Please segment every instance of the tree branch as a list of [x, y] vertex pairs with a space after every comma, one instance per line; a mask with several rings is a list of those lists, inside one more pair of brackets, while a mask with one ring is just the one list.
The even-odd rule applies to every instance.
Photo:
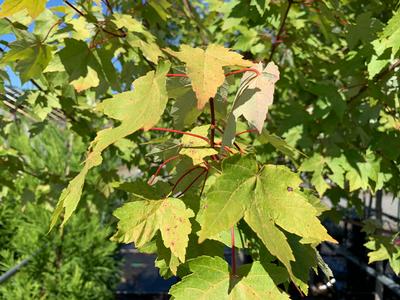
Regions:
[[[394, 63], [392, 64], [386, 69], [377, 75], [373, 80], [375, 82], [377, 82], [382, 79], [387, 75], [391, 73], [394, 69], [400, 66], [400, 59], [399, 59]], [[351, 104], [368, 89], [368, 82], [366, 82], [361, 88], [357, 94], [353, 96], [348, 100], [348, 104]]]
[[85, 14], [72, 4], [68, 1], [67, 0], [63, 0], [66, 4], [76, 12], [83, 17], [85, 17]]
[[272, 59], [277, 47], [279, 43], [277, 41], [280, 37], [284, 29], [285, 24], [288, 16], [289, 11], [293, 3], [293, 0], [288, 0], [288, 5], [285, 11], [277, 34], [275, 38], [276, 38], [276, 40], [272, 45], [270, 55], [268, 59], [268, 61], [269, 63]]

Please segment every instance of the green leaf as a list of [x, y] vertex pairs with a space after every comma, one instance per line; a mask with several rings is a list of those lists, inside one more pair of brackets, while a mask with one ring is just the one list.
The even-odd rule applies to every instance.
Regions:
[[[147, 130], [158, 122], [165, 108], [168, 99], [166, 91], [166, 75], [170, 67], [170, 62], [164, 62], [159, 64], [156, 71], [151, 71], [134, 81], [134, 91], [130, 91], [118, 94], [116, 94], [113, 98], [105, 100], [98, 105], [98, 109], [110, 117], [120, 121], [120, 125], [115, 127], [111, 127], [98, 132], [95, 138], [91, 143], [85, 164], [80, 173], [71, 181], [66, 189], [62, 193], [51, 220], [50, 229], [51, 231], [64, 208], [65, 210], [62, 226], [69, 219], [76, 208], [80, 199], [85, 178], [89, 170], [102, 162], [101, 154], [107, 147], [133, 133], [141, 128]], [[132, 111], [136, 112], [134, 115]]]
[[70, 82], [74, 84], [75, 88], [81, 90], [89, 87], [93, 87], [98, 86], [99, 82], [98, 74], [98, 70], [102, 69], [98, 61], [92, 52], [88, 47], [86, 42], [73, 39], [69, 38], [65, 38], [65, 47], [58, 53], [61, 61], [70, 78]]
[[267, 10], [269, 6], [270, 0], [251, 0], [250, 5], [255, 6], [260, 15], [262, 16], [266, 10]]
[[372, 18], [372, 14], [369, 10], [368, 12], [361, 13], [361, 14], [357, 16], [355, 25], [350, 25], [348, 31], [347, 37], [348, 43], [350, 49], [354, 49], [360, 41], [364, 43], [370, 43], [376, 36], [376, 32], [382, 28], [381, 24], [376, 18]]
[[165, 50], [170, 54], [178, 58], [178, 59], [186, 64], [186, 72], [191, 80], [193, 89], [196, 94], [198, 101], [197, 105], [198, 109], [202, 109], [211, 97], [215, 97], [218, 88], [223, 84], [225, 79], [223, 67], [226, 66], [251, 66], [252, 62], [242, 59], [242, 56], [222, 46], [211, 44], [204, 50], [200, 48], [193, 48], [187, 45], [182, 45], [180, 53], [170, 50]]
[[[210, 147], [209, 143], [204, 140], [194, 137], [195, 136], [184, 135], [181, 140], [182, 149], [178, 152], [182, 155], [185, 155], [191, 158], [194, 166], [195, 165], [202, 163], [204, 158], [213, 155], [218, 154], [218, 151]], [[191, 133], [206, 137], [208, 136], [208, 131], [210, 127], [209, 125], [199, 126], [194, 128], [189, 132]]]
[[217, 178], [215, 182], [208, 191], [206, 195], [206, 200], [202, 203], [200, 213], [199, 222], [202, 228], [199, 234], [199, 242], [203, 242], [206, 238], [210, 238], [234, 226], [243, 216], [244, 211], [249, 207], [251, 200], [249, 196], [254, 188], [255, 182], [254, 176], [258, 170], [254, 160], [248, 157], [242, 159], [239, 155], [225, 160], [224, 159], [222, 169], [222, 175]]
[[274, 299], [278, 300], [289, 299], [288, 295], [284, 294], [278, 289], [268, 273], [258, 261], [250, 265], [244, 265], [238, 269], [237, 275], [232, 276], [229, 266], [222, 258], [216, 257], [202, 256], [189, 261], [189, 267], [192, 274], [184, 277], [181, 282], [174, 285], [169, 292], [175, 300], [186, 299], [217, 299], [221, 300], [238, 299]]
[[400, 274], [400, 248], [397, 244], [396, 246], [394, 241], [397, 237], [397, 234], [394, 238], [390, 237], [378, 236], [374, 236], [370, 237], [370, 241], [368, 241], [365, 245], [367, 249], [372, 250], [368, 254], [369, 259], [368, 263], [372, 263], [378, 261], [389, 260], [390, 265], [395, 273], [398, 275]]
[[167, 86], [168, 94], [170, 98], [174, 98], [175, 100], [171, 110], [171, 114], [174, 120], [174, 126], [178, 129], [182, 129], [186, 126], [191, 125], [195, 122], [197, 118], [201, 113], [196, 106], [197, 100], [195, 94], [191, 88], [189, 80], [183, 79], [177, 80], [173, 78], [167, 82]]
[[[368, 65], [369, 78], [372, 79], [392, 60], [393, 60], [400, 48], [400, 9], [398, 9], [389, 21], [387, 25], [384, 29], [379, 38], [372, 42], [376, 55], [374, 55]], [[392, 54], [386, 55], [387, 52]]]
[[301, 192], [299, 186], [301, 182], [298, 176], [283, 166], [266, 165], [258, 172], [256, 162], [251, 156], [241, 157], [235, 156], [224, 161], [222, 175], [216, 179], [215, 183], [206, 194], [206, 198], [202, 204], [199, 219], [201, 230], [199, 234], [199, 243], [231, 227], [243, 217], [246, 222], [256, 233], [263, 242], [268, 250], [280, 260], [291, 273], [290, 261], [295, 260], [292, 251], [281, 228], [288, 232], [296, 234], [302, 238], [302, 243], [318, 243], [324, 241], [337, 242], [329, 236], [317, 217], [320, 213], [308, 200], [306, 195]]
[[10, 44], [10, 49], [4, 56], [1, 60], [2, 63], [16, 62], [16, 71], [20, 73], [21, 78], [23, 82], [27, 82], [31, 79], [34, 79], [40, 76], [49, 63], [52, 57], [51, 47], [43, 44], [41, 42], [37, 37], [30, 33], [24, 33], [24, 39], [20, 39]]
[[312, 185], [313, 185], [321, 197], [329, 187], [327, 183], [324, 178], [324, 173], [325, 161], [324, 157], [317, 153], [315, 153], [312, 157], [305, 160], [304, 161], [299, 169], [299, 171], [313, 172], [313, 174], [311, 180]]
[[127, 38], [127, 42], [134, 48], [139, 48], [142, 52], [144, 56], [152, 62], [157, 63], [159, 58], [164, 56], [163, 52], [161, 50], [156, 43], [152, 42], [148, 42], [144, 41], [138, 37], [130, 34], [128, 34]]
[[301, 152], [294, 147], [293, 147], [285, 140], [274, 134], [272, 134], [266, 131], [265, 131], [260, 135], [258, 136], [258, 140], [262, 144], [270, 143], [275, 149], [283, 153], [283, 154], [288, 156], [297, 167], [297, 163], [296, 160], [299, 155], [305, 156], [305, 154]]
[[34, 19], [35, 18], [45, 9], [46, 1], [44, 0], [38, 0], [34, 1], [26, 0], [5, 0], [2, 5], [0, 13], [0, 18], [9, 17], [23, 10], [26, 10], [29, 15]]
[[112, 239], [119, 242], [128, 243], [134, 242], [136, 247], [141, 247], [150, 241], [154, 237], [158, 230], [160, 230], [164, 245], [171, 250], [172, 254], [178, 258], [181, 262], [185, 261], [186, 248], [189, 240], [189, 235], [191, 231], [191, 224], [189, 219], [195, 215], [191, 210], [186, 208], [185, 204], [180, 199], [174, 198], [168, 198], [161, 200], [151, 200], [135, 197], [133, 202], [127, 203], [115, 211], [114, 215], [119, 219], [117, 232]]

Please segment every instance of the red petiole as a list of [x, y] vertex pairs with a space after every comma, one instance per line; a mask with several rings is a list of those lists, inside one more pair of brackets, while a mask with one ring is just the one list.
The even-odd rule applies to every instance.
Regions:
[[201, 166], [197, 165], [189, 169], [183, 174], [180, 176], [172, 188], [171, 192], [172, 191], [173, 192], [180, 182], [188, 175], [195, 170], [199, 168], [201, 168], [205, 170], [207, 169]]
[[[201, 139], [205, 141], [213, 147], [222, 144], [218, 142], [214, 142], [214, 130], [216, 129], [222, 132], [216, 125], [215, 122], [213, 99], [210, 97], [210, 105], [212, 117], [212, 122], [211, 126], [212, 132], [212, 136], [211, 140], [204, 136], [199, 135], [192, 133], [173, 129], [157, 127], [153, 127], [148, 130], [155, 131], [161, 131], [180, 134], [187, 135]], [[204, 188], [208, 175], [208, 167], [205, 168], [197, 165], [191, 168], [178, 178], [172, 189], [172, 193], [180, 182], [188, 175], [195, 170], [199, 168], [205, 169], [197, 176], [194, 179], [179, 195], [183, 195], [205, 172], [206, 174], [202, 187], [201, 192], [203, 192]], [[179, 155], [177, 155], [167, 159], [160, 165], [156, 171], [152, 176], [148, 183], [151, 185], [160, 172], [163, 167], [168, 163], [173, 160], [179, 157]], [[258, 76], [262, 74], [259, 71], [253, 68], [245, 68], [238, 70], [229, 72], [225, 74], [225, 77], [246, 72], [254, 72]], [[236, 271], [236, 262], [234, 240], [234, 232], [232, 227], [231, 235], [232, 241], [232, 265], [233, 275]], [[184, 73], [170, 73], [165, 76], [170, 77], [188, 77], [188, 75]], [[228, 147], [224, 145], [224, 150], [233, 153], [233, 151]], [[237, 133], [236, 136], [248, 132], [255, 131], [253, 130], [248, 130], [243, 132]], [[242, 152], [239, 146], [235, 142], [235, 145], [242, 154]], [[216, 155], [211, 157], [218, 160], [218, 156]]]
[[[260, 76], [261, 74], [259, 71], [253, 68], [245, 68], [238, 70], [229, 72], [225, 74], [225, 77], [246, 72], [253, 72], [257, 74], [257, 76]], [[183, 73], [170, 73], [165, 76], [169, 77], [189, 77], [187, 74]]]
[[177, 197], [180, 197], [181, 196], [190, 189], [193, 185], [202, 175], [206, 173], [206, 178], [208, 175], [208, 170], [206, 169], [204, 169], [199, 175], [195, 177], [189, 185], [181, 192], [180, 193]]
[[153, 127], [148, 130], [155, 131], [163, 131], [168, 132], [175, 133], [192, 136], [203, 140], [207, 142], [208, 143], [210, 143], [210, 140], [206, 137], [199, 135], [188, 132], [186, 132], [178, 130], [166, 128], [164, 128]]
[[149, 185], [152, 185], [155, 179], [158, 175], [161, 170], [165, 165], [171, 161], [172, 161], [179, 157], [179, 155], [176, 155], [171, 157], [166, 160], [161, 164], [160, 165], [156, 171], [152, 176], [150, 180], [148, 182]]
[[235, 136], [238, 136], [243, 134], [246, 133], [256, 132], [258, 130], [254, 129], [248, 129], [250, 130], [246, 130], [235, 134]]

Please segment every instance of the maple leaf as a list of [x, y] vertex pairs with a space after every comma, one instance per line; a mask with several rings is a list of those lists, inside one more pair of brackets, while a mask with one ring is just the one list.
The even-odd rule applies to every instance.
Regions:
[[179, 53], [168, 49], [164, 51], [174, 56], [186, 64], [186, 72], [191, 80], [193, 90], [196, 94], [198, 101], [197, 105], [198, 109], [202, 109], [211, 97], [215, 97], [217, 90], [223, 83], [225, 79], [223, 67], [228, 66], [238, 66], [247, 67], [252, 65], [252, 62], [243, 59], [241, 55], [219, 45], [211, 44], [204, 50], [200, 48], [194, 48], [187, 45], [182, 45]]
[[281, 292], [276, 286], [271, 277], [259, 262], [255, 261], [250, 265], [244, 265], [239, 268], [236, 275], [232, 277], [228, 264], [223, 259], [219, 257], [202, 256], [189, 261], [189, 269], [193, 273], [182, 278], [182, 281], [174, 285], [169, 292], [175, 300], [185, 299], [217, 299], [222, 300], [245, 299], [265, 299], [278, 300], [289, 299], [288, 295]]
[[191, 225], [189, 218], [194, 217], [194, 213], [189, 209], [187, 209], [183, 201], [176, 198], [168, 198], [161, 200], [151, 200], [135, 197], [135, 201], [127, 203], [115, 211], [114, 215], [119, 219], [117, 232], [112, 239], [119, 242], [127, 243], [134, 242], [136, 247], [140, 247], [149, 242], [154, 237], [158, 230], [160, 230], [164, 245], [171, 250], [172, 254], [177, 257], [180, 261], [185, 262], [185, 257], [186, 249], [189, 239], [189, 235], [191, 231]]
[[116, 13], [114, 13], [112, 22], [118, 27], [116, 28], [121, 28], [125, 27], [128, 31], [133, 32], [143, 33], [145, 31], [143, 26], [138, 20], [134, 19], [131, 15]]
[[[213, 155], [219, 152], [212, 148], [211, 149], [209, 144], [204, 140], [188, 135], [184, 135], [181, 140], [182, 144], [182, 148], [179, 153], [183, 155], [186, 155], [192, 159], [194, 165], [200, 164], [205, 157]], [[189, 132], [195, 134], [202, 136], [207, 136], [210, 125], [204, 125], [196, 127]]]
[[322, 241], [337, 242], [329, 236], [317, 217], [321, 213], [309, 201], [299, 188], [301, 181], [297, 175], [284, 166], [266, 165], [259, 171], [255, 160], [250, 156], [234, 156], [224, 161], [222, 175], [217, 178], [214, 184], [208, 191], [201, 207], [198, 218], [201, 228], [199, 235], [199, 242], [230, 228], [244, 216], [244, 219], [264, 243], [267, 249], [281, 261], [291, 273], [290, 261], [294, 261], [292, 250], [281, 228], [288, 232], [293, 233], [301, 237], [303, 243], [318, 243]]
[[21, 31], [20, 33], [24, 39], [18, 40], [9, 44], [10, 49], [1, 60], [1, 64], [6, 63], [16, 62], [15, 68], [19, 73], [23, 82], [39, 77], [52, 59], [51, 47], [46, 45], [42, 44], [38, 36], [36, 36], [31, 33], [26, 33]]
[[255, 127], [260, 134], [267, 115], [268, 108], [273, 102], [273, 97], [275, 88], [275, 84], [279, 79], [279, 71], [276, 65], [272, 62], [269, 63], [264, 70], [261, 62], [251, 67], [257, 70], [261, 74], [257, 76], [254, 72], [245, 72], [241, 80], [240, 86], [235, 99], [233, 107], [228, 119], [223, 139], [223, 144], [230, 146], [234, 140], [236, 129], [236, 123], [239, 117], [242, 116], [249, 122], [249, 124]]
[[370, 264], [374, 262], [379, 261], [388, 260], [394, 272], [398, 275], [400, 274], [400, 247], [393, 242], [393, 236], [386, 237], [378, 236], [372, 236], [368, 242], [363, 245], [368, 249], [372, 251], [368, 253], [369, 260], [368, 263]]
[[89, 151], [84, 166], [81, 171], [69, 184], [67, 188], [63, 190], [56, 208], [53, 214], [50, 226], [50, 230], [53, 228], [61, 212], [65, 209], [64, 219], [61, 225], [63, 226], [75, 210], [80, 199], [85, 178], [89, 170], [102, 162], [101, 154], [107, 147], [133, 133], [141, 128], [147, 130], [158, 122], [165, 108], [168, 99], [166, 89], [166, 75], [170, 67], [170, 62], [162, 62], [158, 66], [156, 71], [151, 71], [134, 81], [134, 90], [114, 95], [113, 98], [107, 99], [98, 105], [98, 110], [111, 117], [120, 121], [120, 125], [116, 127], [112, 127], [99, 131], [89, 147]]
[[0, 13], [0, 18], [9, 17], [20, 11], [25, 10], [26, 10], [29, 15], [34, 19], [45, 9], [46, 1], [44, 0], [38, 0], [34, 1], [28, 0], [7, 0], [3, 2]]
[[[394, 14], [383, 31], [378, 39], [374, 40], [371, 44], [372, 44], [377, 55], [373, 55], [368, 65], [369, 79], [373, 79], [389, 62], [394, 60], [400, 48], [400, 8]], [[385, 51], [391, 48], [391, 55], [389, 58], [385, 56]]]
[[[78, 85], [88, 77], [89, 77], [86, 81], [90, 80], [92, 77], [92, 82], [91, 87], [96, 82], [94, 73], [98, 73], [98, 70], [103, 70], [97, 59], [84, 41], [82, 41], [70, 38], [65, 38], [65, 47], [58, 52], [60, 60], [69, 76], [71, 82], [77, 80], [75, 84]], [[90, 68], [92, 69], [91, 74], [88, 74]]]

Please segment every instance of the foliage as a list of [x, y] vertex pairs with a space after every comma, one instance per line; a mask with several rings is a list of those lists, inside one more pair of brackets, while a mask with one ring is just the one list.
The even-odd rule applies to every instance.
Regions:
[[0, 286], [0, 296], [4, 299], [94, 299], [112, 299], [114, 286], [116, 285], [118, 278], [117, 264], [113, 256], [117, 246], [107, 240], [111, 230], [105, 228], [101, 228], [99, 224], [99, 218], [95, 217], [87, 221], [87, 215], [82, 210], [77, 216], [65, 229], [62, 235], [55, 232], [47, 236], [51, 212], [41, 205], [31, 204], [24, 206], [11, 207], [11, 203], [2, 203], [1, 210], [2, 224], [0, 231], [1, 235], [12, 229], [13, 233], [8, 241], [1, 240], [6, 247], [0, 251], [0, 268], [3, 273], [24, 259], [31, 258], [29, 264], [21, 269], [18, 273]]
[[[54, 111], [61, 111], [73, 138], [89, 145], [82, 167], [63, 174], [57, 184], [65, 186], [51, 220], [52, 229], [62, 217], [61, 227], [66, 228], [82, 197], [86, 200], [83, 204], [98, 212], [106, 210], [104, 198], [129, 200], [113, 213], [118, 220], [117, 241], [134, 243], [141, 251], [158, 253], [156, 264], [164, 276], [178, 275], [184, 279], [169, 292], [177, 299], [187, 296], [193, 286], [209, 281], [197, 291], [199, 298], [209, 296], [203, 292], [210, 285], [216, 298], [252, 299], [249, 289], [262, 298], [287, 298], [282, 283], [292, 282], [306, 294], [309, 271], [321, 264], [316, 247], [323, 241], [335, 242], [317, 219], [325, 209], [317, 197], [327, 196], [337, 209], [340, 198], [347, 198], [350, 206], [360, 202], [358, 196], [361, 191], [399, 193], [399, 181], [399, 43], [400, 11], [396, 1], [275, 1], [65, 1], [65, 6], [48, 8], [13, 5], [13, 0], [6, 0], [1, 10], [3, 31], [10, 30], [17, 39], [8, 43], [0, 64], [17, 72], [23, 82], [33, 81], [37, 89], [25, 93], [26, 101], [43, 121]], [[252, 255], [253, 263], [237, 268], [234, 259], [230, 270], [222, 258], [221, 243], [236, 251], [235, 234], [243, 237], [243, 247]], [[394, 269], [398, 271], [398, 245], [392, 241], [386, 255], [374, 255], [385, 243], [371, 235], [371, 261], [390, 258]], [[26, 165], [6, 147], [6, 166]], [[132, 165], [140, 170], [132, 180]], [[215, 265], [215, 274], [209, 271]]]
[[118, 265], [115, 259], [116, 245], [108, 240], [112, 230], [100, 224], [100, 217], [93, 215], [88, 219], [88, 211], [81, 210], [75, 219], [66, 226], [63, 232], [52, 232], [48, 235], [48, 225], [50, 221], [51, 212], [62, 186], [60, 180], [68, 169], [75, 170], [79, 167], [83, 143], [79, 139], [73, 140], [74, 145], [70, 153], [61, 151], [65, 145], [65, 136], [73, 136], [66, 130], [61, 129], [49, 123], [38, 135], [28, 134], [26, 123], [17, 121], [17, 123], [10, 123], [4, 131], [8, 131], [6, 140], [2, 139], [3, 145], [0, 155], [1, 170], [2, 188], [0, 194], [0, 264], [1, 273], [5, 272], [24, 260], [29, 258], [29, 263], [16, 274], [0, 285], [0, 299], [37, 299], [41, 298], [74, 299], [112, 299], [113, 290], [119, 278]]

